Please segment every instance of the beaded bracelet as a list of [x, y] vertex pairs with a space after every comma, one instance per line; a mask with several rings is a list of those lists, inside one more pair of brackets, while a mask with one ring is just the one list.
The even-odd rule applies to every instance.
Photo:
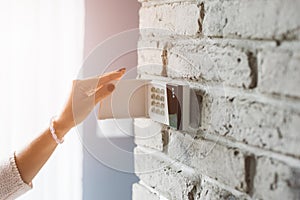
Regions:
[[55, 129], [53, 125], [54, 125], [54, 121], [56, 117], [55, 116], [51, 118], [49, 127], [51, 134], [53, 138], [57, 144], [62, 144], [64, 141], [63, 137], [61, 140], [57, 137]]

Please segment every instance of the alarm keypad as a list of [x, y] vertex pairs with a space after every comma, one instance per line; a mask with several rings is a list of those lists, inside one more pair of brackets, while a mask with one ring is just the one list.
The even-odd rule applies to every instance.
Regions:
[[159, 87], [152, 86], [150, 90], [151, 103], [151, 107], [150, 111], [153, 113], [160, 115], [164, 115], [165, 113], [165, 101], [164, 103], [165, 97], [164, 98], [165, 93], [165, 90], [163, 88], [159, 88]]

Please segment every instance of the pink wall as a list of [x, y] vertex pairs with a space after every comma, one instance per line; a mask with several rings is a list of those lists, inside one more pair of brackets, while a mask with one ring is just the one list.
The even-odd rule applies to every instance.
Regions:
[[[85, 57], [100, 43], [112, 36], [128, 30], [138, 28], [139, 16], [138, 16], [140, 5], [137, 0], [86, 0], [85, 38], [84, 53]], [[127, 72], [125, 78], [136, 78], [137, 54], [138, 52], [134, 51], [125, 55], [121, 56], [110, 65], [107, 71], [111, 71], [123, 67], [127, 67]], [[135, 47], [138, 39], [138, 37], [133, 37], [134, 39], [131, 38], [130, 45]]]
[[[138, 27], [138, 17], [139, 3], [135, 0], [86, 0], [85, 40], [84, 51], [85, 58], [97, 45], [105, 40], [109, 37], [124, 31]], [[138, 182], [138, 178], [132, 173], [123, 173], [106, 166], [97, 160], [84, 148], [83, 153], [83, 199], [106, 199], [114, 200], [121, 199], [127, 200], [132, 199], [131, 194], [132, 183]], [[111, 138], [108, 144], [108, 140], [98, 137], [95, 128], [97, 123], [92, 119], [85, 121], [84, 128], [84, 141], [94, 147], [93, 151], [104, 152], [109, 156], [110, 156], [114, 145], [111, 145], [111, 142], [126, 149], [126, 151], [132, 152], [135, 145], [132, 137], [124, 138]], [[120, 57], [117, 61], [113, 61], [111, 71], [115, 68], [124, 67], [135, 69], [137, 64], [137, 56], [136, 52], [133, 52]], [[131, 157], [126, 158], [126, 162], [122, 161], [124, 165], [131, 167], [133, 172], [134, 165], [133, 162], [133, 152]], [[121, 154], [112, 156], [115, 160], [122, 160]], [[128, 40], [134, 45], [137, 41], [132, 40]], [[117, 193], [115, 188], [118, 188]], [[97, 65], [98, 63], [93, 64]]]
[[84, 55], [86, 56], [97, 44], [111, 36], [120, 32], [138, 27], [138, 12], [140, 5], [137, 0], [86, 0], [86, 5], [85, 36], [85, 42]]

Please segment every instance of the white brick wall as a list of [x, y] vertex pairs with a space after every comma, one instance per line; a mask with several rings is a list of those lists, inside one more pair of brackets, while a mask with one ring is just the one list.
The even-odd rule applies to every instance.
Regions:
[[188, 134], [184, 135], [181, 132], [171, 131], [167, 153], [167, 155], [173, 159], [192, 167], [201, 174], [204, 174], [225, 184], [232, 187], [242, 191], [246, 191], [247, 189], [245, 169], [245, 162], [246, 156], [238, 150], [220, 145], [214, 142], [201, 139], [195, 139]]
[[[186, 3], [183, 1], [179, 3], [168, 4], [164, 4], [157, 6], [143, 6], [140, 10], [140, 28], [151, 28], [164, 29], [176, 34], [193, 35], [197, 33], [198, 29], [198, 24], [197, 19], [199, 16], [199, 10], [196, 4], [188, 2]], [[183, 20], [186, 23], [182, 23]]]
[[300, 181], [299, 177], [300, 173], [300, 169], [291, 167], [283, 163], [277, 161], [271, 158], [259, 157], [256, 162], [256, 174], [254, 180], [253, 197], [257, 199], [300, 199]]
[[163, 153], [147, 151], [141, 147], [135, 148], [135, 169], [137, 174], [141, 179], [144, 182], [149, 186], [157, 191], [169, 199], [184, 199], [189, 200], [189, 197], [198, 184], [200, 179], [193, 170], [189, 169], [182, 165], [177, 165], [172, 160], [165, 158], [167, 157], [161, 154]]
[[164, 132], [162, 129], [162, 125], [153, 121], [149, 119], [135, 119], [134, 123], [135, 143], [138, 145], [147, 147], [161, 151], [163, 150], [164, 144]]
[[299, 132], [300, 128], [300, 110], [298, 105], [293, 106], [277, 100], [269, 101], [269, 99], [260, 99], [260, 95], [251, 95], [243, 93], [235, 94], [235, 92], [225, 91], [217, 94], [219, 90], [214, 91], [211, 89], [209, 93], [204, 97], [204, 102], [205, 106], [202, 113], [203, 117], [201, 130], [207, 130], [212, 134], [223, 135], [245, 143], [263, 148], [294, 155], [296, 156], [300, 156], [300, 150], [299, 146], [300, 138]]
[[299, 39], [300, 31], [299, 27], [300, 23], [299, 19], [300, 15], [299, 9], [300, 5], [300, 1], [296, 0], [259, 0], [245, 1], [227, 0], [223, 1], [213, 0], [204, 2], [205, 16], [203, 24], [203, 34], [209, 36], [214, 36], [237, 37], [259, 39], [292, 39], [296, 38]]
[[300, 64], [300, 51], [298, 50], [290, 51], [292, 50], [273, 50], [275, 51], [262, 52], [258, 54], [258, 62], [260, 66], [261, 73], [260, 74], [260, 81], [258, 86], [261, 92], [265, 93], [282, 94], [293, 97], [300, 97], [300, 91], [299, 89], [300, 81], [299, 77], [300, 73], [299, 62]]
[[[236, 0], [140, 0], [142, 6], [140, 10], [140, 28], [152, 28], [142, 31], [138, 47], [138, 70], [139, 78], [164, 79], [175, 79], [189, 84], [196, 94], [202, 97], [201, 112], [193, 112], [192, 118], [201, 118], [200, 125], [194, 132], [180, 132], [147, 119], [135, 119], [136, 148], [135, 153], [135, 170], [141, 181], [133, 186], [133, 199], [185, 199], [189, 200], [220, 199], [234, 200], [239, 199], [300, 199], [300, 51], [300, 0], [254, 0], [250, 1]], [[163, 51], [168, 52], [165, 61], [167, 65], [163, 65], [162, 56]]]
[[159, 194], [158, 196], [156, 193], [152, 192], [146, 187], [139, 183], [135, 183], [133, 186], [133, 198], [131, 199], [136, 200], [142, 200], [140, 199], [147, 200], [160, 200]]

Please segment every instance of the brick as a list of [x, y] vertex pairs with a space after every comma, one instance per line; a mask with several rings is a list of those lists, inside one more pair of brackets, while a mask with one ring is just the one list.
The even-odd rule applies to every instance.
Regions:
[[197, 6], [197, 4], [189, 2], [182, 2], [180, 3], [175, 3], [165, 4], [153, 6], [148, 7], [144, 6], [140, 9], [140, 29], [150, 28], [155, 29], [159, 32], [164, 32], [164, 34], [172, 34], [170, 35], [176, 34], [193, 35], [197, 34], [198, 30], [199, 30], [198, 21], [200, 9]]
[[141, 118], [139, 119], [135, 119], [134, 122], [134, 135], [135, 135], [134, 139], [136, 144], [142, 146], [149, 147], [161, 151], [163, 150], [164, 142], [164, 133], [162, 130], [162, 125], [150, 119], [145, 119]]
[[218, 83], [230, 86], [239, 87], [244, 87], [248, 88], [252, 87], [253, 78], [251, 72], [251, 68], [248, 57], [247, 53], [235, 48], [229, 47], [221, 47], [209, 45], [204, 45], [202, 46], [177, 46], [170, 49], [168, 57], [169, 62], [168, 67], [168, 76], [174, 78], [183, 78], [187, 80], [198, 81], [206, 83]]
[[[256, 75], [253, 71], [250, 61], [252, 54], [244, 49], [227, 44], [219, 44], [209, 40], [200, 40], [197, 41], [181, 43], [173, 42], [169, 42], [169, 47], [166, 48], [168, 53], [168, 60], [167, 73], [168, 77], [184, 79], [190, 81], [197, 81], [203, 83], [217, 83], [235, 87], [243, 87], [250, 88], [255, 86]], [[139, 44], [139, 67], [138, 69], [139, 73], [143, 73], [155, 75], [162, 75], [162, 61], [161, 56], [163, 48], [162, 46], [166, 46], [162, 40], [162, 42], [156, 41], [148, 42], [150, 41], [141, 41]]]
[[158, 42], [152, 41], [147, 41], [147, 39], [146, 38], [143, 42], [139, 42], [138, 51], [138, 74], [149, 73], [147, 74], [157, 75], [161, 75], [163, 67], [162, 63], [162, 59], [161, 57], [163, 49], [159, 47], [156, 46]]
[[294, 97], [300, 97], [300, 91], [299, 87], [300, 83], [300, 67], [299, 69], [300, 61], [300, 51], [286, 51], [272, 50], [274, 51], [262, 52], [258, 54], [258, 61], [259, 67], [258, 67], [261, 71], [259, 78], [258, 85], [259, 90], [264, 93], [283, 95]]
[[168, 155], [173, 159], [180, 161], [180, 162], [192, 167], [199, 173], [207, 176], [218, 181], [238, 190], [243, 191], [247, 191], [246, 175], [245, 168], [245, 161], [246, 157], [243, 153], [236, 149], [229, 148], [221, 145], [216, 142], [211, 142], [206, 140], [200, 139], [194, 139], [188, 134], [183, 135], [181, 132], [171, 131], [169, 141], [168, 150], [167, 148]]
[[284, 50], [294, 51], [298, 51], [299, 53], [300, 49], [300, 41], [283, 41], [279, 43], [281, 45], [277, 48], [279, 49]]
[[294, 168], [270, 158], [262, 157], [257, 158], [256, 174], [254, 180], [253, 199], [272, 199], [276, 200], [285, 199], [289, 199], [293, 200], [300, 199], [300, 168]]
[[299, 149], [300, 137], [299, 133], [300, 127], [300, 113], [298, 105], [291, 105], [287, 104], [283, 101], [273, 101], [261, 99], [255, 96], [250, 95], [246, 95], [243, 93], [238, 94], [230, 93], [230, 91], [215, 90], [211, 89], [203, 98], [202, 119], [202, 130], [207, 133], [225, 136], [228, 138], [243, 142], [250, 145], [259, 147], [296, 156], [300, 156], [300, 147]]
[[136, 173], [141, 180], [164, 196], [168, 199], [178, 199], [189, 200], [193, 192], [199, 183], [200, 179], [192, 171], [177, 163], [164, 158], [163, 154], [158, 152], [149, 152], [138, 146], [135, 150], [135, 167]]
[[221, 199], [230, 200], [245, 200], [250, 198], [245, 194], [234, 194], [230, 191], [218, 186], [218, 184], [214, 183], [211, 182], [204, 179], [201, 182], [201, 192], [198, 197], [197, 195], [197, 200], [217, 200]]
[[160, 200], [160, 197], [156, 194], [150, 191], [144, 186], [138, 183], [134, 183], [136, 184], [133, 184], [132, 191], [132, 199], [135, 200], [142, 200], [140, 199], [147, 200]]
[[252, 38], [259, 39], [299, 39], [300, 33], [300, 20], [299, 22], [300, 14], [300, 1], [288, 0], [284, 1], [278, 0], [263, 0], [241, 1], [230, 1], [226, 0], [224, 1], [205, 1], [205, 13], [204, 20], [202, 25], [203, 29], [203, 34], [207, 36]]

